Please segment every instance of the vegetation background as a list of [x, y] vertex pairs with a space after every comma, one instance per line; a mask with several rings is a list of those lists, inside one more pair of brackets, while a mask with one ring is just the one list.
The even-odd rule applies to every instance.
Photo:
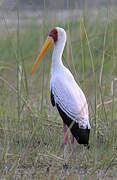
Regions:
[[[25, 1], [6, 0], [0, 2], [0, 179], [18, 180], [22, 179], [26, 179], [30, 180], [35, 179], [67, 179], [72, 180], [87, 179], [91, 180], [98, 179], [111, 180], [117, 179], [117, 88], [117, 12], [116, 1], [76, 1], [50, 1]], [[75, 153], [73, 158], [71, 155], [71, 147], [69, 141], [68, 148], [68, 155], [66, 159], [63, 158], [63, 126], [62, 121], [55, 109], [51, 106], [50, 99], [49, 85], [52, 49], [40, 63], [37, 70], [33, 76], [30, 75], [31, 68], [50, 30], [57, 26], [63, 27], [67, 33], [67, 42], [63, 56], [63, 63], [68, 67], [83, 90], [87, 98], [89, 106], [91, 128], [90, 143], [90, 149], [88, 150], [75, 142]], [[66, 167], [63, 165], [67, 163]]]

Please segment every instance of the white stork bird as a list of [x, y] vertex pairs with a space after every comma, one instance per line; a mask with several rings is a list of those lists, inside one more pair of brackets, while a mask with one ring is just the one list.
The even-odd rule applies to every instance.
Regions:
[[33, 66], [31, 74], [35, 71], [37, 65], [41, 59], [52, 45], [54, 44], [54, 49], [52, 57], [51, 76], [50, 84], [51, 96], [51, 101], [52, 105], [56, 108], [60, 115], [63, 121], [64, 129], [64, 157], [66, 157], [67, 147], [68, 138], [67, 133], [67, 126], [69, 127], [72, 135], [71, 140], [72, 148], [72, 152], [73, 154], [74, 146], [74, 136], [75, 138], [79, 144], [83, 144], [88, 147], [89, 147], [89, 140], [90, 128], [88, 111], [88, 107], [86, 99], [84, 94], [80, 87], [79, 87], [70, 71], [63, 65], [62, 58], [62, 54], [65, 46], [66, 40], [66, 34], [65, 30], [59, 27], [55, 27], [57, 28], [52, 29], [42, 49], [40, 54], [35, 63]]

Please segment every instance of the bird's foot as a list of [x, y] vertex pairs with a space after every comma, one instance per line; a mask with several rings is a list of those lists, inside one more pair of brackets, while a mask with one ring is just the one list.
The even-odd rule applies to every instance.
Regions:
[[66, 170], [68, 169], [68, 164], [66, 163], [63, 164], [63, 169]]

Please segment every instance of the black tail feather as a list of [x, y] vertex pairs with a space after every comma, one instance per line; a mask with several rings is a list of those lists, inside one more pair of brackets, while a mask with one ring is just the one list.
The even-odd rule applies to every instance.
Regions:
[[89, 149], [89, 139], [90, 129], [88, 129], [88, 127], [85, 129], [79, 128], [79, 127], [78, 123], [75, 122], [64, 113], [59, 106], [58, 104], [57, 107], [57, 108], [60, 115], [63, 120], [64, 123], [69, 127], [72, 134], [75, 138], [79, 144], [83, 144], [85, 146]]

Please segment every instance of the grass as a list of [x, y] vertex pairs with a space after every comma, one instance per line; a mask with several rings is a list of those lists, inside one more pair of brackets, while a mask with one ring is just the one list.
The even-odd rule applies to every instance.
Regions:
[[[64, 24], [53, 20], [49, 22], [48, 14], [44, 16], [43, 22], [39, 27], [34, 19], [30, 24], [23, 26], [20, 25], [20, 13], [17, 13], [17, 22], [16, 29], [11, 30], [5, 18], [1, 19], [2, 29], [0, 39], [0, 125], [0, 175], [1, 179], [85, 179], [112, 179], [117, 178], [117, 119], [117, 89], [116, 81], [117, 73], [116, 49], [117, 39], [117, 25], [116, 20], [109, 11], [97, 15], [93, 20], [89, 14], [80, 15], [78, 20], [74, 22], [68, 21]], [[76, 80], [82, 88], [87, 98], [89, 106], [91, 128], [90, 143], [91, 147], [89, 151], [75, 142], [75, 154], [72, 159], [70, 152], [70, 141], [68, 146], [67, 169], [63, 168], [64, 161], [63, 156], [63, 132], [62, 121], [50, 102], [49, 82], [50, 76], [51, 60], [52, 50], [49, 51], [45, 58], [41, 61], [35, 74], [30, 76], [31, 68], [49, 31], [56, 26], [62, 26], [67, 32], [67, 42], [63, 57], [63, 62], [72, 72]]]

